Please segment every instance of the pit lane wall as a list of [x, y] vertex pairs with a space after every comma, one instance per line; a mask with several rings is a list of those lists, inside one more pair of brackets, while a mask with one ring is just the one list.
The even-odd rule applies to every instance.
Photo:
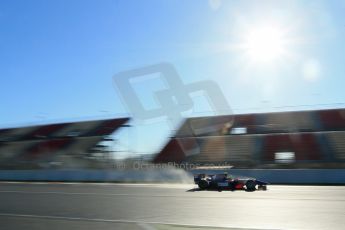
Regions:
[[232, 175], [247, 177], [252, 177], [274, 184], [324, 185], [345, 185], [345, 169], [258, 169], [239, 169], [217, 170], [195, 170], [185, 171], [181, 169], [166, 169], [162, 170], [77, 170], [0, 170], [0, 181], [36, 181], [69, 182], [140, 182], [175, 183], [193, 183], [193, 174], [202, 173], [213, 174], [227, 172]]

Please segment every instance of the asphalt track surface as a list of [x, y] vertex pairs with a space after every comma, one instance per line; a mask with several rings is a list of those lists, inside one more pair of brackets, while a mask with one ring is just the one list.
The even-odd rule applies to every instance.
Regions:
[[195, 185], [144, 184], [69, 184], [47, 183], [0, 183], [0, 229], [14, 229], [18, 230], [45, 229], [53, 230], [58, 229], [68, 230], [91, 229], [142, 229], [146, 230], [157, 229], [217, 229], [217, 227], [224, 227], [230, 229], [344, 229], [345, 223], [345, 186], [270, 186], [268, 191], [247, 192], [243, 191], [225, 191], [221, 192], [213, 191], [194, 191]]

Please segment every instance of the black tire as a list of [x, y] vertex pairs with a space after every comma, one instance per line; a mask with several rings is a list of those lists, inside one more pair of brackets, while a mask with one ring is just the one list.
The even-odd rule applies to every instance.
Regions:
[[198, 187], [202, 190], [204, 190], [208, 188], [209, 187], [209, 183], [205, 180], [200, 180], [198, 183]]
[[229, 183], [229, 190], [231, 191], [235, 191], [236, 190], [236, 186], [235, 183], [237, 182], [231, 182], [233, 183]]
[[256, 182], [253, 180], [248, 180], [245, 185], [246, 187], [246, 191], [255, 191], [256, 189]]

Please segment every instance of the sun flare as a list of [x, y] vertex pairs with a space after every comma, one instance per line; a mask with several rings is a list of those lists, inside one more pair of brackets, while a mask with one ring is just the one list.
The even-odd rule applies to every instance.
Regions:
[[248, 33], [246, 37], [244, 46], [246, 54], [252, 61], [259, 62], [270, 62], [281, 57], [286, 51], [283, 31], [278, 28], [271, 26], [266, 26], [264, 27], [260, 27], [251, 29]]

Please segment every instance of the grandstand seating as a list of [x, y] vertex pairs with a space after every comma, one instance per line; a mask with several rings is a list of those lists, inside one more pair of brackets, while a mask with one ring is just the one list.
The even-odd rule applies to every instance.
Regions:
[[[172, 141], [178, 139], [181, 144], [186, 139], [193, 139], [197, 143], [197, 147], [193, 148], [195, 154], [187, 155], [185, 149], [180, 149], [179, 161], [183, 161], [182, 156], [185, 156], [184, 161], [205, 163], [228, 162], [232, 163], [236, 166], [245, 165], [240, 162], [252, 162], [270, 167], [276, 163], [285, 163], [284, 168], [289, 164], [293, 167], [293, 162], [304, 167], [335, 167], [342, 167], [337, 160], [345, 160], [345, 109], [333, 109], [329, 110], [301, 111], [232, 115], [224, 116], [203, 117], [186, 119], [176, 134]], [[279, 158], [288, 158], [291, 156], [290, 160], [279, 161]]]
[[329, 132], [325, 133], [325, 135], [328, 140], [331, 144], [336, 158], [340, 160], [345, 160], [345, 131], [337, 131], [333, 132]]
[[36, 142], [32, 147], [25, 151], [27, 153], [26, 154], [21, 156], [25, 158], [26, 159], [33, 159], [41, 157], [44, 155], [44, 157], [50, 156], [52, 154], [56, 153], [57, 150], [63, 150], [61, 149], [65, 147], [72, 141], [69, 139], [52, 139], [54, 140], [40, 141]]
[[271, 113], [266, 115], [266, 121], [265, 128], [266, 132], [288, 132], [305, 131], [309, 131], [313, 130], [315, 126], [313, 118], [311, 112], [288, 112], [284, 113], [280, 112], [281, 113]]
[[178, 163], [182, 162], [185, 158], [186, 157], [184, 152], [179, 143], [176, 139], [171, 139], [164, 147], [161, 151], [160, 154], [155, 157], [154, 162], [155, 163], [163, 163], [174, 162]]
[[116, 127], [118, 128], [129, 120], [128, 118], [119, 118], [121, 119], [117, 119], [107, 120], [103, 121], [102, 124], [95, 128], [95, 130], [90, 131], [92, 132], [87, 133], [87, 136], [97, 136], [104, 135], [102, 136], [109, 135], [114, 132], [114, 127]]
[[240, 114], [242, 115], [238, 115], [234, 116], [234, 122], [232, 127], [235, 128], [243, 127], [246, 128], [247, 133], [256, 133], [256, 129], [257, 123], [256, 118], [254, 114]]
[[204, 163], [207, 162], [248, 162], [252, 161], [252, 155], [254, 151], [254, 136], [230, 135], [225, 136], [216, 136], [201, 138], [196, 138], [200, 144], [200, 154], [196, 155], [186, 159], [188, 161], [192, 161]]
[[32, 132], [27, 135], [25, 139], [43, 138], [46, 138], [52, 136], [56, 132], [64, 127], [69, 126], [66, 124], [51, 124], [53, 125], [41, 126], [37, 129], [36, 129]]
[[0, 147], [1, 151], [0, 157], [0, 161], [13, 158], [23, 153], [24, 149], [28, 149], [29, 147], [33, 145], [33, 144], [30, 140], [30, 142], [23, 141], [19, 141], [17, 142], [10, 142], [2, 143]]
[[22, 127], [24, 128], [20, 128], [8, 129], [0, 130], [0, 141], [5, 141], [3, 142], [12, 141], [17, 141], [22, 140], [27, 138], [28, 134], [29, 134], [34, 131], [38, 127]]
[[103, 137], [101, 136], [91, 136], [87, 137], [83, 137], [77, 138], [71, 142], [68, 146], [66, 146], [64, 150], [63, 149], [64, 154], [73, 155], [82, 155], [89, 150], [95, 147], [95, 143], [100, 143], [103, 139]]
[[85, 154], [91, 149], [105, 138], [119, 128], [129, 120], [129, 118], [120, 118], [118, 119], [99, 120], [91, 121], [75, 122], [33, 126], [8, 129], [4, 129], [0, 130], [0, 166], [15, 168], [19, 166], [33, 164], [49, 158], [49, 162], [58, 155], [66, 154], [75, 156]]
[[283, 134], [267, 135], [263, 137], [263, 150], [262, 148], [263, 156], [263, 160], [268, 161], [275, 162], [275, 153], [280, 152], [294, 152], [296, 161], [315, 161], [322, 160], [322, 154], [320, 148], [316, 139], [314, 135], [310, 133], [291, 133], [289, 134]]
[[175, 135], [177, 137], [185, 137], [204, 136], [208, 136], [217, 135], [221, 134], [222, 131], [225, 126], [232, 125], [234, 119], [233, 115], [230, 115], [226, 116], [209, 117], [197, 118], [191, 118], [186, 120], [182, 125]]
[[200, 152], [200, 148], [199, 144], [195, 138], [176, 138], [176, 139], [184, 153], [186, 157], [201, 153]]
[[345, 109], [342, 109], [338, 110], [329, 110], [321, 111], [318, 113], [324, 130], [328, 131], [335, 130], [341, 130], [345, 129]]
[[190, 121], [186, 120], [177, 131], [175, 134], [175, 137], [179, 138], [186, 137], [190, 137], [194, 136], [193, 131], [189, 124], [189, 122]]

